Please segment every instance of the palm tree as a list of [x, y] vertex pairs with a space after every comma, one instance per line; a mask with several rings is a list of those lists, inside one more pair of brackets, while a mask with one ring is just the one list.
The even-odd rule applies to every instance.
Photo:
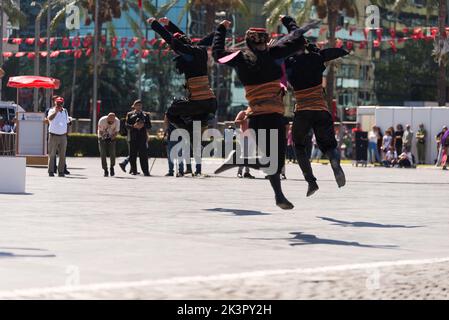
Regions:
[[[18, 23], [21, 24], [25, 24], [26, 18], [20, 10], [17, 4], [14, 0], [2, 0], [0, 3], [0, 70], [3, 65], [3, 39], [4, 35], [3, 33], [4, 19], [4, 15], [6, 15], [10, 21], [14, 24]], [[0, 102], [2, 98], [2, 81], [0, 76]]]
[[[309, 19], [314, 6], [319, 18], [323, 19], [327, 18], [329, 30], [329, 47], [335, 47], [336, 41], [336, 32], [338, 24], [338, 19], [344, 11], [348, 17], [357, 17], [358, 15], [357, 5], [355, 0], [306, 0], [301, 8], [300, 8], [293, 14], [300, 25]], [[268, 0], [264, 7], [264, 13], [268, 14], [269, 16], [267, 23], [269, 27], [273, 27], [277, 22], [280, 15], [289, 12], [295, 0]], [[334, 96], [335, 72], [334, 62], [330, 62], [328, 67], [327, 82], [326, 88], [327, 92], [327, 103], [331, 107]]]
[[[98, 48], [100, 44], [102, 29], [103, 25], [106, 25], [106, 29], [111, 36], [115, 36], [115, 29], [113, 23], [113, 19], [117, 19], [124, 15], [129, 24], [136, 35], [141, 38], [144, 36], [141, 27], [148, 15], [153, 16], [161, 16], [166, 14], [177, 1], [177, 0], [170, 1], [158, 9], [152, 3], [152, 1], [146, 0], [142, 1], [143, 6], [142, 10], [139, 6], [140, 1], [136, 0], [51, 0], [51, 4], [59, 9], [51, 23], [53, 29], [64, 19], [67, 6], [76, 5], [84, 9], [81, 13], [85, 21], [85, 25], [89, 25], [94, 21], [96, 31], [100, 33], [94, 32], [94, 46], [95, 50], [92, 58], [92, 62], [94, 70], [93, 75], [96, 80], [99, 72], [101, 76], [101, 68], [105, 61], [99, 61], [98, 52]], [[139, 75], [138, 79], [139, 85], [138, 95], [141, 97], [141, 84], [142, 62], [139, 58]], [[93, 101], [97, 100], [97, 81], [95, 80], [93, 86], [92, 93]], [[98, 1], [98, 21], [95, 21], [95, 7]], [[93, 126], [95, 126], [96, 118], [94, 114]], [[75, 83], [76, 78], [74, 74], [72, 83]], [[142, 50], [141, 45], [141, 41], [139, 41], [140, 52]], [[45, 6], [42, 10], [46, 10]], [[99, 66], [100, 70], [96, 70]]]
[[[447, 0], [427, 0], [425, 5], [427, 17], [427, 21], [433, 13], [438, 12], [438, 17], [439, 35], [435, 43], [435, 49], [433, 54], [439, 65], [439, 70], [437, 80], [437, 97], [439, 106], [446, 106], [447, 96], [447, 77], [446, 70], [449, 52], [444, 52], [443, 49], [447, 40], [446, 32], [447, 8]], [[405, 0], [376, 0], [375, 4], [386, 6], [389, 6], [397, 14], [398, 14], [411, 4]]]
[[237, 11], [249, 16], [249, 9], [247, 4], [245, 0], [216, 0], [212, 1], [208, 0], [187, 0], [185, 5], [184, 14], [192, 9], [199, 9], [204, 10], [205, 16], [204, 23], [207, 29], [202, 31], [202, 33], [206, 33], [212, 31], [216, 24], [216, 13], [222, 11], [233, 12]]

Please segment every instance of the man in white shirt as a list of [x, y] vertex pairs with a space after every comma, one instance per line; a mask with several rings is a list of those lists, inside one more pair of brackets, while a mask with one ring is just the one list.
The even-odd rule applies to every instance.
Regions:
[[56, 158], [57, 153], [59, 157], [58, 170], [58, 177], [64, 177], [65, 159], [67, 144], [67, 134], [70, 121], [67, 110], [64, 107], [64, 99], [61, 97], [55, 97], [54, 102], [55, 106], [48, 111], [49, 130], [48, 153], [49, 153], [48, 172], [50, 177], [54, 177]]
[[[116, 157], [116, 138], [120, 131], [120, 121], [113, 112], [108, 114], [108, 116], [101, 117], [98, 123], [98, 131], [99, 147], [102, 165], [104, 172], [105, 177], [116, 175], [114, 169]], [[108, 151], [110, 156], [110, 171], [108, 171], [107, 159], [107, 155]]]

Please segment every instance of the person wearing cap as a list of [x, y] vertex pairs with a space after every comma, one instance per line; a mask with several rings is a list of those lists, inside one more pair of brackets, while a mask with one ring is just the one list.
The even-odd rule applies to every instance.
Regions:
[[133, 105], [133, 110], [127, 114], [126, 121], [126, 125], [129, 132], [130, 159], [129, 161], [131, 165], [131, 175], [137, 175], [137, 158], [139, 155], [141, 169], [145, 176], [150, 176], [148, 164], [148, 132], [151, 128], [151, 121], [149, 113], [143, 111], [143, 105], [141, 100], [136, 100]]
[[[235, 151], [231, 153], [222, 165], [214, 173], [219, 174], [227, 170], [244, 165], [257, 170], [262, 169], [268, 174], [268, 178], [275, 194], [276, 205], [285, 210], [290, 210], [294, 208], [293, 204], [287, 200], [282, 190], [280, 176], [285, 162], [286, 142], [285, 124], [284, 119], [285, 107], [283, 101], [286, 88], [281, 85], [283, 77], [283, 70], [282, 66], [284, 59], [303, 48], [305, 43], [304, 34], [318, 23], [312, 23], [302, 29], [298, 29], [284, 37], [281, 41], [271, 44], [269, 35], [264, 28], [250, 28], [245, 34], [246, 48], [237, 51], [225, 49], [227, 31], [231, 25], [230, 21], [225, 20], [220, 23], [216, 31], [212, 50], [215, 61], [226, 65], [235, 69], [237, 74], [245, 89], [249, 107], [246, 111], [249, 122], [249, 129], [253, 129], [257, 137], [260, 133], [273, 130], [277, 132], [277, 155], [268, 153], [271, 138], [271, 134], [266, 134], [266, 139], [257, 141], [259, 149], [265, 144], [265, 153], [262, 149], [256, 158], [256, 163], [249, 158], [244, 157], [238, 161], [234, 159], [237, 155]], [[268, 165], [261, 163], [261, 156], [271, 156]], [[271, 169], [267, 172], [267, 168]]]
[[[321, 50], [313, 44], [307, 43], [305, 50], [301, 50], [285, 60], [288, 81], [293, 88], [296, 100], [295, 111], [295, 115], [293, 125], [293, 137], [299, 165], [308, 184], [307, 198], [311, 196], [319, 189], [306, 150], [306, 138], [311, 129], [313, 129], [318, 147], [329, 159], [337, 184], [339, 188], [345, 186], [346, 182], [345, 175], [340, 164], [341, 155], [337, 148], [338, 144], [335, 136], [334, 123], [325, 98], [325, 93], [322, 82], [323, 77], [323, 73], [326, 69], [325, 63], [345, 56], [350, 53], [344, 49], [334, 48]], [[295, 20], [289, 16], [285, 16], [282, 20], [284, 26], [291, 32], [299, 28]]]
[[[97, 133], [102, 166], [104, 172], [104, 176], [108, 177], [110, 173], [111, 177], [115, 176], [115, 169], [114, 171], [116, 156], [116, 140], [117, 136], [120, 131], [120, 121], [113, 112], [108, 114], [108, 115], [101, 118], [98, 123], [98, 129]], [[108, 171], [107, 156], [108, 152], [110, 157], [110, 167]]]
[[426, 146], [427, 132], [424, 127], [424, 124], [419, 124], [419, 129], [416, 133], [416, 142], [418, 157], [418, 164], [425, 164], [426, 162]]
[[48, 115], [49, 129], [48, 152], [49, 156], [48, 163], [48, 173], [50, 177], [53, 177], [55, 172], [56, 154], [59, 156], [58, 171], [58, 176], [62, 177], [66, 176], [64, 172], [66, 167], [65, 158], [66, 154], [68, 126], [70, 123], [70, 118], [67, 111], [64, 107], [64, 98], [57, 96], [54, 100], [54, 107], [49, 110]]
[[211, 46], [214, 33], [210, 34], [195, 44], [175, 25], [167, 18], [165, 17], [158, 20], [151, 18], [147, 21], [155, 32], [159, 34], [176, 54], [174, 59], [177, 69], [180, 74], [184, 74], [186, 81], [185, 87], [187, 91], [187, 97], [179, 99], [175, 99], [166, 112], [168, 120], [178, 128], [182, 128], [192, 131], [192, 121], [201, 121], [203, 127], [207, 126], [207, 122], [214, 116], [217, 110], [217, 101], [214, 93], [211, 88], [208, 76], [208, 52], [207, 47]]

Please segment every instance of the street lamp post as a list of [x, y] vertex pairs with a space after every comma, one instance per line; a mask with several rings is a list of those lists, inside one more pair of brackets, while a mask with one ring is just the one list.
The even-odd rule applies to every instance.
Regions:
[[[42, 15], [38, 14], [35, 21], [35, 47], [34, 70], [34, 74], [35, 76], [39, 76], [40, 70], [40, 57], [39, 53], [40, 31], [40, 24], [41, 16]], [[34, 89], [33, 106], [33, 110], [34, 112], [38, 112], [38, 96], [39, 92], [37, 88]], [[31, 2], [31, 6], [38, 6], [42, 9], [41, 5], [35, 1]]]
[[94, 25], [95, 23], [94, 32], [94, 53], [93, 62], [94, 66], [93, 71], [93, 78], [92, 111], [92, 133], [96, 133], [97, 119], [97, 103], [98, 73], [98, 43], [99, 23], [98, 18], [99, 20], [99, 0], [95, 0]]
[[142, 52], [143, 49], [142, 40], [143, 33], [142, 32], [143, 10], [140, 8], [139, 16], [140, 20], [140, 26], [139, 30], [141, 35], [139, 43], [139, 55], [137, 56], [138, 60], [138, 99], [141, 100], [142, 98], [142, 77], [143, 73]]
[[[48, 0], [47, 17], [47, 46], [46, 67], [46, 76], [50, 78], [50, 34], [51, 14], [51, 5], [52, 1]], [[46, 108], [49, 109], [50, 107], [50, 91], [46, 89]]]

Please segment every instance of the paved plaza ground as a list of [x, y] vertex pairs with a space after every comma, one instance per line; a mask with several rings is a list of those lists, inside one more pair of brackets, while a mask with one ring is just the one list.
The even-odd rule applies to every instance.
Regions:
[[[67, 160], [72, 175], [66, 178], [49, 178], [44, 168], [27, 168], [27, 195], [0, 195], [0, 298], [29, 298], [196, 299], [390, 299], [449, 298], [449, 174], [433, 168], [413, 169], [360, 168], [344, 165], [348, 180], [347, 188], [339, 190], [333, 181], [330, 166], [314, 165], [321, 189], [313, 198], [306, 199], [306, 186], [296, 165], [287, 165], [288, 180], [283, 185], [287, 196], [297, 207], [292, 211], [282, 211], [275, 206], [270, 184], [257, 172], [257, 180], [239, 180], [233, 171], [220, 177], [198, 178], [166, 178], [166, 160], [158, 159], [153, 170], [153, 177], [132, 177], [118, 170], [115, 178], [103, 178], [99, 159], [71, 159]], [[219, 162], [213, 161], [205, 165], [204, 173], [212, 173]]]

